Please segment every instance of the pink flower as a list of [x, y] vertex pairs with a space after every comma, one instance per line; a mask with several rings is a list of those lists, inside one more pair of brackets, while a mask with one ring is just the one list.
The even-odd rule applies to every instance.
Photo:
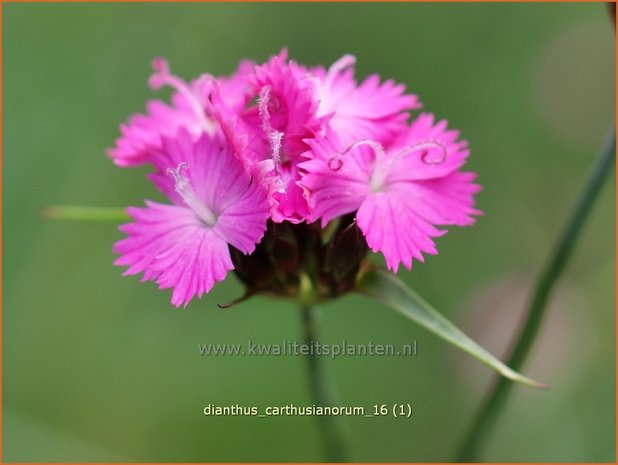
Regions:
[[308, 221], [321, 220], [323, 227], [334, 218], [356, 211], [356, 221], [372, 250], [383, 252], [388, 268], [397, 272], [400, 263], [410, 270], [413, 259], [424, 261], [422, 253], [437, 254], [433, 239], [447, 232], [437, 229], [435, 225], [471, 225], [474, 221], [473, 216], [481, 213], [473, 207], [473, 196], [481, 187], [473, 183], [476, 174], [459, 171], [469, 154], [466, 141], [458, 141], [458, 132], [446, 129], [446, 120], [434, 124], [434, 115], [422, 114], [385, 149], [379, 142], [369, 139], [358, 141], [342, 150], [332, 142], [332, 137], [309, 141], [314, 158], [300, 165], [308, 174], [303, 177], [303, 184], [311, 193], [312, 212]]
[[371, 75], [358, 84], [354, 77], [355, 58], [347, 54], [328, 68], [308, 68], [288, 59], [285, 49], [260, 66], [244, 60], [229, 78], [204, 74], [189, 83], [172, 74], [165, 60], [155, 59], [149, 85], [155, 90], [167, 84], [175, 89], [169, 105], [155, 100], [147, 105], [147, 114], [134, 116], [121, 128], [122, 136], [108, 153], [118, 166], [152, 165], [155, 171], [148, 177], [172, 202], [171, 206], [148, 201], [145, 208], [128, 208], [134, 222], [120, 227], [128, 236], [113, 247], [119, 256], [115, 264], [128, 266], [125, 274], [143, 273], [143, 280], [155, 280], [161, 288], [173, 288], [172, 304], [185, 306], [193, 297], [205, 294], [233, 268], [251, 293], [264, 290], [288, 297], [297, 293], [308, 276], [325, 299], [351, 290], [368, 248], [383, 253], [388, 267], [396, 272], [401, 264], [410, 270], [413, 260], [424, 261], [423, 254], [437, 254], [434, 238], [446, 233], [439, 226], [472, 224], [479, 211], [474, 208], [474, 196], [480, 189], [473, 173], [460, 171], [469, 154], [467, 143], [443, 121], [436, 122], [431, 114], [422, 114], [408, 124], [409, 111], [421, 108], [416, 95], [406, 93], [403, 85]]
[[143, 273], [142, 281], [155, 280], [161, 289], [173, 288], [172, 304], [176, 306], [185, 305], [196, 295], [200, 297], [211, 289], [215, 282], [222, 280], [233, 267], [229, 249], [230, 245], [246, 254], [251, 253], [264, 234], [269, 211], [265, 188], [250, 177], [222, 138], [204, 133], [196, 140], [182, 128], [174, 139], [163, 138], [161, 150], [153, 153], [151, 159], [157, 170], [150, 178], [156, 185], [174, 204], [166, 205], [146, 200], [146, 208], [130, 207], [127, 211], [135, 221], [119, 228], [129, 236], [115, 244], [114, 251], [121, 255], [114, 264], [129, 266], [124, 275]]

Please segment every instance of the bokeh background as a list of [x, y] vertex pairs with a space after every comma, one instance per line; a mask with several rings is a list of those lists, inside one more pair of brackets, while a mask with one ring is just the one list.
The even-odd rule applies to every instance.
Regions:
[[[604, 4], [9, 4], [3, 6], [3, 271], [3, 461], [319, 461], [321, 457], [316, 418], [281, 418], [204, 417], [205, 404], [259, 406], [311, 403], [301, 357], [200, 357], [197, 344], [300, 340], [299, 313], [293, 303], [258, 297], [225, 312], [215, 306], [243, 292], [233, 275], [206, 297], [179, 311], [169, 305], [170, 296], [112, 266], [111, 244], [122, 236], [113, 225], [45, 221], [39, 213], [45, 206], [59, 204], [110, 206], [140, 205], [144, 198], [161, 198], [144, 178], [145, 170], [118, 170], [103, 154], [118, 135], [118, 125], [132, 113], [143, 111], [146, 99], [168, 95], [150, 93], [145, 84], [153, 56], [166, 56], [177, 73], [189, 79], [203, 72], [230, 74], [242, 57], [262, 61], [286, 45], [294, 59], [307, 64], [330, 64], [346, 52], [358, 56], [358, 77], [374, 72], [407, 84], [423, 101], [425, 109], [449, 120], [470, 142], [473, 154], [467, 167], [478, 172], [484, 188], [477, 201], [485, 214], [473, 228], [455, 230], [438, 240], [439, 255], [400, 275], [418, 292], [497, 355], [503, 354], [524, 308], [530, 287], [578, 194], [614, 113], [614, 33]], [[555, 299], [525, 373], [554, 386], [548, 393], [518, 386], [482, 457], [489, 461], [615, 461], [615, 177], [606, 185]], [[345, 405], [413, 403], [413, 420], [343, 418], [353, 461], [450, 461], [480, 404], [491, 378], [489, 370], [390, 310], [354, 294], [323, 306], [321, 329], [323, 342], [382, 343], [400, 344], [418, 340], [417, 357], [342, 357], [326, 361]]]

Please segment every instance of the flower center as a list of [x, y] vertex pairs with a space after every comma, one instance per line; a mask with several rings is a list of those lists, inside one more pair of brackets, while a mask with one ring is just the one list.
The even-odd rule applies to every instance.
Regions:
[[188, 162], [181, 162], [175, 169], [169, 168], [167, 169], [166, 173], [174, 179], [175, 183], [174, 190], [180, 195], [183, 200], [191, 209], [200, 220], [209, 227], [213, 227], [217, 221], [217, 217], [199, 198], [192, 187], [191, 182], [181, 174], [181, 171], [189, 168]]
[[439, 142], [435, 141], [424, 141], [405, 147], [392, 157], [387, 157], [383, 147], [379, 142], [367, 139], [358, 141], [347, 147], [343, 152], [337, 153], [327, 161], [327, 166], [332, 171], [339, 171], [343, 166], [343, 162], [342, 157], [354, 149], [364, 145], [369, 146], [374, 152], [375, 156], [372, 173], [370, 179], [370, 185], [373, 192], [380, 192], [384, 187], [387, 178], [394, 164], [399, 160], [405, 156], [415, 153], [419, 154], [423, 163], [430, 165], [443, 163], [447, 157], [447, 150], [445, 146]]
[[[155, 58], [152, 63], [153, 72], [148, 82], [150, 87], [155, 90], [159, 89], [165, 85], [169, 85], [182, 95], [189, 105], [199, 122], [204, 131], [211, 135], [215, 134], [216, 128], [216, 122], [206, 116], [201, 100], [204, 95], [199, 95], [183, 80], [175, 75], [171, 74], [169, 66], [166, 60], [162, 58]], [[207, 89], [211, 86], [214, 80], [212, 76], [204, 74], [198, 79], [197, 86], [201, 93], [205, 94]]]

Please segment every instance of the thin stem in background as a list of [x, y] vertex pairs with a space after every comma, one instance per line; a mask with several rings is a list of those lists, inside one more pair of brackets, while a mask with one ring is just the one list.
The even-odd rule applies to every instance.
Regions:
[[[616, 141], [615, 125], [613, 126], [603, 148], [599, 154], [583, 191], [579, 198], [548, 262], [537, 280], [534, 293], [528, 310], [526, 319], [507, 364], [514, 370], [519, 371], [524, 363], [539, 330], [545, 311], [547, 302], [556, 282], [565, 268], [588, 216], [609, 173], [615, 159]], [[476, 418], [456, 459], [457, 462], [477, 462], [483, 444], [504, 407], [514, 383], [501, 376], [494, 384], [481, 411]]]
[[[333, 385], [325, 370], [320, 356], [312, 350], [306, 358], [311, 394], [316, 405], [325, 407], [334, 405], [335, 394]], [[340, 420], [337, 416], [319, 415], [315, 417], [319, 424], [319, 431], [324, 449], [324, 457], [326, 462], [345, 462], [345, 454], [343, 435], [339, 427]], [[306, 304], [301, 306], [304, 343], [309, 347], [313, 347], [318, 340], [317, 335], [317, 324], [318, 308], [313, 305]]]

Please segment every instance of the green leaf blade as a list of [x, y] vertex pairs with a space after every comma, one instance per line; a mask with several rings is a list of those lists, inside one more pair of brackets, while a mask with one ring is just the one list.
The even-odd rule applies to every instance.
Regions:
[[130, 220], [130, 217], [124, 208], [106, 207], [72, 206], [50, 206], [42, 211], [42, 216], [47, 219], [54, 220], [84, 221], [89, 222], [109, 222], [118, 223]]
[[393, 274], [381, 269], [371, 269], [364, 273], [358, 281], [356, 290], [361, 293], [375, 300], [392, 308], [436, 335], [457, 347], [498, 372], [510, 380], [538, 388], [548, 388], [548, 386], [533, 380], [518, 373], [510, 368], [470, 338], [417, 294], [409, 288]]

